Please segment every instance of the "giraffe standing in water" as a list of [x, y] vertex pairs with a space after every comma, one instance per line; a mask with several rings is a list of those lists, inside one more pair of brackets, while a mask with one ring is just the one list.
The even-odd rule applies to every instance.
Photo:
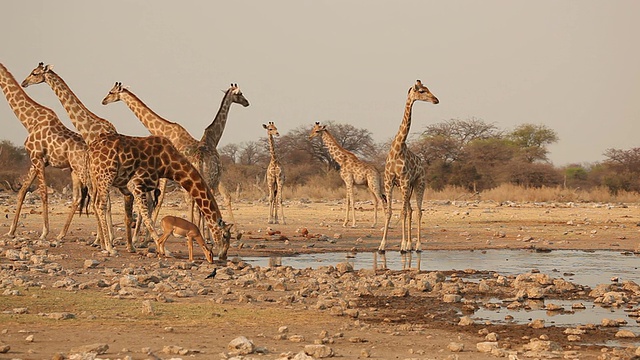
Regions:
[[123, 101], [144, 125], [152, 135], [163, 136], [167, 137], [180, 152], [188, 157], [191, 162], [201, 173], [205, 178], [210, 188], [219, 190], [223, 197], [231, 219], [233, 218], [230, 196], [220, 181], [222, 169], [219, 153], [216, 148], [225, 126], [231, 104], [238, 103], [245, 107], [249, 106], [249, 102], [244, 96], [238, 86], [234, 84], [226, 91], [217, 114], [212, 123], [207, 127], [201, 140], [199, 141], [192, 137], [185, 128], [174, 122], [169, 121], [161, 117], [151, 109], [134, 94], [117, 81], [102, 101], [103, 106], [118, 101]]
[[31, 162], [26, 178], [19, 191], [16, 212], [7, 236], [14, 237], [25, 196], [28, 189], [35, 179], [38, 178], [38, 187], [42, 202], [43, 228], [40, 239], [46, 239], [49, 230], [47, 185], [45, 179], [45, 167], [50, 166], [63, 169], [70, 168], [73, 190], [72, 205], [64, 226], [57, 238], [62, 239], [66, 234], [76, 210], [80, 207], [81, 211], [85, 201], [89, 182], [89, 176], [87, 154], [87, 146], [82, 137], [65, 126], [51, 109], [41, 105], [29, 97], [14, 77], [3, 64], [0, 64], [0, 85], [10, 106], [27, 131], [28, 135], [24, 145]]
[[262, 125], [267, 131], [270, 153], [271, 158], [266, 173], [266, 181], [268, 186], [269, 198], [269, 209], [270, 207], [268, 223], [271, 224], [278, 224], [278, 208], [280, 211], [280, 216], [282, 220], [282, 224], [286, 224], [283, 208], [283, 187], [285, 179], [285, 175], [276, 153], [275, 148], [274, 140], [273, 136], [280, 136], [274, 122], [269, 122], [268, 125], [264, 124]]
[[380, 172], [376, 169], [374, 165], [361, 160], [356, 155], [342, 147], [326, 128], [326, 126], [316, 122], [309, 136], [310, 139], [320, 136], [331, 157], [340, 165], [340, 175], [344, 182], [346, 187], [346, 212], [343, 227], [348, 224], [350, 210], [352, 213], [352, 227], [356, 227], [356, 222], [354, 198], [354, 185], [365, 185], [373, 196], [374, 208], [374, 219], [371, 227], [375, 227], [377, 223], [378, 204], [380, 203], [384, 206], [386, 203], [386, 198], [382, 191], [382, 184]]
[[385, 249], [387, 236], [392, 213], [392, 191], [394, 186], [398, 186], [402, 194], [402, 208], [401, 212], [402, 230], [401, 252], [412, 251], [412, 246], [411, 230], [412, 212], [410, 201], [412, 193], [415, 192], [417, 215], [417, 234], [416, 251], [421, 251], [421, 225], [422, 211], [421, 207], [426, 186], [426, 174], [421, 158], [408, 149], [406, 142], [411, 124], [412, 107], [415, 101], [425, 101], [438, 105], [439, 101], [419, 79], [409, 90], [405, 106], [404, 116], [398, 132], [393, 141], [386, 159], [384, 177], [384, 186], [387, 203], [385, 224], [382, 239], [378, 251], [383, 253]]

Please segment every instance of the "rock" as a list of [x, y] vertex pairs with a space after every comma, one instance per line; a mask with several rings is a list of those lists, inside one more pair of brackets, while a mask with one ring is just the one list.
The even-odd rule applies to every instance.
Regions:
[[4, 353], [2, 354], [9, 352], [10, 348], [11, 349], [9, 345], [4, 344], [0, 344], [0, 353]]
[[457, 303], [461, 301], [462, 299], [463, 298], [459, 295], [455, 294], [444, 294], [442, 300], [443, 302], [448, 303]]
[[83, 266], [85, 269], [89, 269], [96, 268], [100, 263], [100, 262], [94, 259], [87, 259], [89, 260], [85, 260]]
[[620, 338], [635, 338], [636, 336], [632, 331], [626, 330], [619, 330], [615, 335], [615, 337]]
[[292, 358], [292, 360], [314, 360], [314, 358], [308, 355], [303, 351], [301, 351]]
[[63, 312], [54, 312], [56, 313], [52, 313], [46, 314], [46, 317], [51, 319], [60, 320], [64, 320], [71, 319], [75, 318], [75, 315], [71, 313]]
[[243, 336], [239, 336], [231, 341], [228, 345], [228, 349], [239, 355], [245, 355], [253, 353], [255, 349], [255, 347], [252, 341]]
[[350, 272], [353, 272], [353, 264], [352, 264], [348, 262], [341, 262], [336, 265], [336, 269], [342, 274]]
[[155, 314], [154, 311], [152, 304], [150, 300], [146, 300], [142, 301], [142, 314], [151, 316]]
[[541, 319], [535, 319], [528, 324], [529, 327], [536, 329], [540, 329], [545, 327], [545, 320]]
[[458, 326], [469, 326], [474, 324], [474, 320], [468, 316], [462, 316], [459, 321]]
[[454, 342], [450, 342], [447, 346], [448, 350], [449, 350], [452, 352], [462, 352], [464, 349], [464, 344], [462, 343]]
[[317, 358], [323, 358], [332, 357], [334, 354], [333, 349], [325, 345], [317, 345], [313, 344], [315, 345], [305, 345], [304, 350], [305, 353], [310, 356]]
[[304, 336], [300, 335], [292, 335], [288, 337], [289, 342], [290, 341], [295, 342], [301, 343], [299, 342], [304, 342], [305, 340]]
[[73, 348], [69, 351], [72, 353], [95, 353], [99, 355], [101, 354], [105, 354], [108, 350], [109, 348], [108, 344], [101, 343], [97, 343], [95, 344], [85, 345]]
[[495, 342], [499, 340], [499, 335], [493, 331], [485, 336], [485, 340], [493, 342]]
[[498, 343], [496, 342], [481, 342], [476, 344], [476, 347], [479, 352], [486, 353], [491, 353], [494, 349], [498, 349]]
[[523, 344], [523, 349], [535, 352], [548, 351], [561, 351], [562, 347], [553, 341], [536, 339], [531, 339], [529, 343], [524, 345]]

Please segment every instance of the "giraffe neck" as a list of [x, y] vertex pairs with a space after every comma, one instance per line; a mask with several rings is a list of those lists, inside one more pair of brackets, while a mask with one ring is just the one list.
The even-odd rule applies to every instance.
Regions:
[[269, 134], [268, 136], [269, 148], [270, 148], [271, 162], [275, 162], [278, 160], [277, 157], [275, 149], [275, 145], [273, 135]]
[[108, 121], [98, 116], [87, 109], [62, 78], [54, 72], [50, 70], [45, 75], [45, 80], [56, 94], [60, 102], [68, 114], [70, 119], [76, 128], [80, 133], [87, 144], [89, 144], [95, 140], [98, 135], [106, 133], [117, 133], [115, 126]]
[[201, 144], [205, 146], [207, 149], [211, 150], [216, 148], [220, 140], [225, 127], [230, 107], [231, 106], [233, 97], [231, 88], [229, 89], [223, 98], [219, 109], [213, 121], [206, 129], [201, 140]]
[[167, 169], [171, 179], [179, 183], [195, 201], [198, 207], [202, 212], [207, 222], [211, 226], [215, 226], [218, 219], [222, 218], [221, 213], [213, 194], [211, 190], [196, 168], [190, 164], [186, 157], [176, 151], [172, 158], [178, 159], [177, 161], [180, 165], [171, 164]]
[[321, 132], [322, 139], [330, 154], [333, 159], [342, 167], [344, 164], [349, 153], [348, 151], [340, 146], [335, 138], [326, 130]]
[[156, 113], [134, 94], [125, 89], [121, 94], [121, 99], [131, 110], [149, 131], [153, 135], [162, 136], [166, 136], [170, 129], [170, 126], [175, 124], [163, 118]]
[[414, 102], [412, 98], [408, 97], [406, 102], [403, 120], [401, 124], [398, 132], [392, 143], [391, 149], [396, 151], [403, 147], [406, 147], [406, 143], [408, 136], [411, 124], [412, 107]]
[[19, 119], [24, 127], [31, 133], [38, 125], [42, 125], [42, 121], [38, 119], [38, 113], [43, 111], [53, 113], [51, 109], [45, 107], [37, 103], [27, 95], [24, 90], [4, 65], [0, 63], [0, 85], [9, 105], [18, 119]]

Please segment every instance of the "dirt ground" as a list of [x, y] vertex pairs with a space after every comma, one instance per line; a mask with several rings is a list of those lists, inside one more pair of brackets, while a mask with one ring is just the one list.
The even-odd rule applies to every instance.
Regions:
[[[360, 295], [351, 305], [359, 314], [334, 314], [306, 303], [273, 301], [271, 290], [256, 285], [231, 301], [227, 285], [216, 277], [207, 284], [207, 290], [194, 296], [174, 296], [164, 300], [152, 299], [153, 313], [145, 315], [141, 303], [145, 298], [114, 295], [98, 285], [80, 289], [55, 286], [56, 282], [72, 278], [79, 282], [94, 281], [95, 273], [87, 271], [86, 260], [97, 260], [104, 278], [119, 276], [130, 269], [181, 266], [188, 264], [186, 241], [171, 237], [166, 246], [175, 257], [159, 260], [153, 253], [154, 244], [128, 254], [123, 242], [122, 205], [116, 202], [113, 207], [118, 254], [111, 256], [90, 245], [94, 237], [96, 225], [93, 215], [74, 218], [69, 234], [61, 242], [55, 239], [66, 215], [68, 202], [53, 197], [50, 207], [51, 230], [45, 252], [55, 260], [57, 270], [35, 271], [6, 255], [9, 249], [19, 250], [29, 245], [39, 254], [38, 236], [42, 226], [39, 201], [35, 200], [25, 206], [16, 239], [0, 238], [0, 271], [13, 280], [0, 282], [0, 350], [3, 343], [11, 347], [0, 359], [47, 359], [69, 357], [81, 346], [108, 343], [108, 350], [98, 358], [108, 359], [215, 359], [228, 357], [230, 341], [242, 335], [251, 340], [259, 350], [242, 358], [268, 359], [292, 358], [310, 344], [326, 344], [339, 359], [489, 359], [497, 356], [477, 351], [476, 344], [484, 341], [487, 333], [497, 333], [498, 348], [515, 351], [536, 338], [548, 339], [561, 346], [549, 357], [589, 359], [631, 359], [640, 342], [631, 339], [608, 343], [616, 331], [603, 328], [585, 334], [579, 342], [569, 342], [563, 328], [551, 325], [537, 330], [526, 325], [480, 324], [458, 326], [463, 304], [446, 303], [428, 293], [411, 292], [405, 296]], [[448, 249], [601, 249], [632, 252], [639, 248], [640, 213], [637, 205], [633, 204], [449, 202], [439, 201], [425, 203], [422, 224], [423, 250]], [[233, 211], [241, 238], [232, 242], [228, 257], [236, 262], [244, 256], [288, 255], [312, 252], [374, 252], [379, 245], [384, 218], [381, 210], [376, 228], [370, 227], [373, 215], [371, 203], [358, 204], [356, 227], [343, 227], [344, 206], [341, 201], [316, 202], [295, 200], [287, 202], [285, 210], [286, 225], [267, 225], [268, 206], [263, 202], [235, 201]], [[398, 252], [400, 238], [399, 205], [395, 203], [387, 252]], [[196, 245], [196, 266], [186, 269], [201, 279], [214, 267], [223, 268], [225, 261], [209, 265]], [[2, 197], [2, 234], [8, 231], [16, 205], [13, 195]], [[162, 215], [186, 215], [186, 208], [177, 194], [163, 206]], [[463, 351], [454, 351], [449, 348], [451, 342], [463, 344]], [[51, 319], [58, 313], [74, 315], [67, 319]], [[521, 351], [510, 358], [528, 358]]]

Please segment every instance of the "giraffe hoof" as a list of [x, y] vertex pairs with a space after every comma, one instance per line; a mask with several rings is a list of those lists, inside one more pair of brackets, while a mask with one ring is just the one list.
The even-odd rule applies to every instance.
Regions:
[[14, 237], [15, 239], [15, 234], [13, 233], [8, 233], [4, 236], [6, 236], [13, 239]]
[[400, 250], [401, 255], [402, 254], [406, 254], [407, 252], [407, 250]]
[[383, 249], [379, 249], [377, 252], [380, 254], [384, 254], [387, 252]]
[[416, 251], [415, 249], [416, 253], [422, 253], [423, 250], [421, 249], [416, 249]]

